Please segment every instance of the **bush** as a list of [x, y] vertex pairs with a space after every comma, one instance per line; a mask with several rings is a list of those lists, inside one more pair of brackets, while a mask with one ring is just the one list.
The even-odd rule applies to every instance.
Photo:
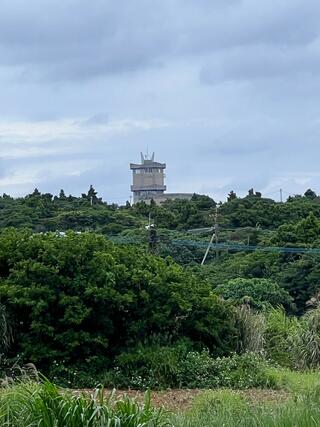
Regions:
[[292, 308], [293, 300], [289, 293], [272, 280], [259, 278], [239, 278], [228, 281], [226, 284], [219, 285], [216, 289], [217, 293], [225, 298], [241, 304], [244, 302], [248, 302], [253, 308], [260, 309], [272, 306], [273, 307], [283, 306], [286, 308]]
[[104, 381], [105, 386], [122, 387], [130, 387], [136, 389], [156, 388], [160, 389], [167, 388], [207, 388], [230, 387], [234, 388], [267, 387], [277, 386], [274, 376], [262, 355], [251, 353], [245, 353], [241, 355], [235, 354], [229, 357], [213, 358], [207, 349], [200, 352], [190, 350], [183, 344], [172, 346], [137, 347], [132, 353], [124, 353], [116, 359], [117, 366], [106, 374]]
[[276, 380], [274, 376], [271, 372], [268, 364], [262, 355], [251, 353], [245, 353], [241, 355], [235, 354], [229, 357], [215, 358], [211, 358], [207, 350], [200, 353], [194, 352], [190, 352], [180, 366], [179, 379], [182, 386], [190, 388], [211, 388], [222, 387], [241, 388], [260, 387], [267, 388], [276, 386]]
[[140, 344], [135, 348], [116, 357], [114, 370], [108, 372], [104, 380], [105, 386], [112, 386], [117, 388], [126, 387], [137, 389], [162, 389], [168, 387], [179, 387], [179, 367], [191, 346], [190, 341], [182, 341], [172, 345], [161, 345], [156, 343]]
[[[234, 349], [235, 326], [232, 306], [213, 294], [210, 285], [185, 271], [171, 260], [150, 255], [135, 247], [117, 246], [102, 236], [92, 233], [68, 233], [62, 236], [56, 233], [36, 234], [26, 230], [7, 229], [0, 232], [0, 299], [6, 305], [9, 316], [13, 320], [14, 342], [11, 348], [12, 355], [21, 354], [22, 363], [32, 362], [46, 375], [67, 377], [68, 384], [82, 386], [86, 378], [99, 382], [100, 373], [107, 369], [118, 355], [154, 334], [166, 336], [170, 333], [175, 341], [185, 338], [208, 348], [215, 355], [227, 354]], [[74, 370], [78, 373], [72, 376]]]
[[[61, 387], [74, 388], [93, 388], [102, 383], [103, 378], [101, 370], [97, 369], [93, 360], [92, 364], [88, 363], [78, 363], [71, 366], [69, 364], [65, 364], [64, 361], [59, 361], [53, 360], [50, 366], [46, 372], [47, 376], [56, 384]], [[98, 362], [96, 366], [99, 366]]]

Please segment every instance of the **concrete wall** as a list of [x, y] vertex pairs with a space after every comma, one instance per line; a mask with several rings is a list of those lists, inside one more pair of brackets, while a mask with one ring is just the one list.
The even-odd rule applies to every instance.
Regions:
[[164, 179], [165, 175], [161, 169], [155, 169], [151, 172], [148, 172], [142, 169], [143, 170], [133, 170], [133, 188], [138, 190], [141, 189], [141, 190], [150, 188], [151, 189], [155, 189], [159, 188], [164, 190], [165, 188], [164, 183]]
[[162, 195], [157, 197], [155, 201], [158, 204], [160, 204], [168, 200], [177, 200], [175, 199], [184, 200], [191, 200], [192, 196], [193, 198], [193, 193], [163, 193]]
[[155, 202], [155, 203], [159, 205], [163, 203], [168, 200], [177, 200], [175, 199], [184, 200], [189, 200], [193, 197], [193, 193], [162, 193], [158, 194], [154, 194], [151, 198], [147, 197], [137, 197], [134, 199], [134, 203], [136, 203], [140, 201], [144, 201], [146, 204], [150, 204], [152, 198]]

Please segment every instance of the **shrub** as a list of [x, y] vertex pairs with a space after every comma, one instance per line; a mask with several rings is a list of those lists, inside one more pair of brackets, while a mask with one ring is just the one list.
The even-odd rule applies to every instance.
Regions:
[[[20, 353], [23, 363], [32, 362], [45, 374], [59, 377], [58, 370], [61, 366], [60, 377], [66, 375], [73, 385], [83, 385], [82, 381], [76, 382], [77, 375], [70, 379], [70, 371], [84, 369], [87, 377], [99, 380], [99, 373], [108, 368], [115, 357], [154, 334], [164, 335], [172, 334], [175, 340], [187, 338], [209, 349], [215, 355], [227, 354], [234, 349], [234, 325], [233, 308], [214, 294], [209, 284], [196, 278], [171, 260], [149, 255], [135, 247], [117, 246], [102, 236], [92, 233], [67, 233], [62, 236], [55, 233], [35, 234], [26, 230], [20, 231], [10, 229], [0, 232], [0, 297], [13, 321], [14, 343], [11, 350], [13, 355]], [[53, 360], [58, 364], [53, 367]]]
[[59, 361], [53, 360], [51, 364], [46, 373], [47, 375], [53, 382], [61, 387], [76, 388], [93, 388], [102, 382], [103, 377], [101, 371], [102, 370], [97, 369], [93, 359], [91, 363], [78, 363], [71, 366], [69, 364], [65, 364], [64, 361]]
[[104, 382], [106, 386], [119, 388], [124, 387], [128, 387], [136, 389], [148, 389], [146, 388], [159, 389], [169, 387], [175, 387], [179, 386], [179, 374], [181, 361], [185, 358], [192, 345], [191, 341], [183, 340], [171, 345], [163, 345], [156, 343], [157, 339], [153, 339], [154, 343], [139, 344], [134, 348], [116, 357], [114, 368], [105, 375]]
[[260, 309], [272, 306], [277, 307], [281, 305], [287, 308], [292, 308], [292, 304], [293, 300], [289, 293], [272, 280], [261, 278], [239, 278], [230, 280], [225, 284], [219, 285], [215, 290], [226, 299], [229, 299], [237, 303], [249, 302], [253, 308]]
[[241, 355], [235, 354], [229, 357], [215, 358], [211, 358], [207, 350], [200, 353], [194, 352], [190, 352], [180, 366], [179, 378], [182, 386], [192, 388], [206, 388], [225, 387], [238, 388], [261, 387], [273, 387], [277, 386], [275, 377], [271, 372], [268, 364], [262, 355], [247, 352]]
[[104, 381], [105, 386], [122, 387], [129, 387], [137, 389], [156, 388], [161, 389], [169, 387], [194, 388], [209, 388], [226, 387], [239, 388], [262, 387], [273, 387], [277, 385], [274, 375], [270, 369], [269, 365], [262, 355], [248, 352], [241, 355], [234, 354], [229, 357], [213, 358], [207, 350], [199, 351], [189, 351], [184, 342], [174, 346], [155, 346], [147, 347], [139, 346], [130, 353], [125, 353], [117, 358], [115, 368], [107, 372]]

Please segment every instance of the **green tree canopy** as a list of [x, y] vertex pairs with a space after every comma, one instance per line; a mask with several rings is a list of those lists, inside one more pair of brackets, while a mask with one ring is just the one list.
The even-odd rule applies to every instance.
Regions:
[[287, 308], [291, 305], [293, 301], [288, 292], [283, 289], [275, 282], [269, 279], [261, 279], [253, 278], [251, 279], [239, 278], [237, 279], [230, 280], [225, 284], [221, 285], [216, 288], [217, 293], [224, 297], [225, 299], [229, 299], [239, 304], [247, 302], [253, 307], [258, 308], [262, 308], [269, 305], [275, 307], [282, 305]]
[[71, 232], [64, 235], [52, 233], [43, 234], [7, 229], [0, 234], [0, 297], [14, 321], [15, 339], [14, 351], [19, 352], [26, 361], [31, 361], [47, 371], [55, 360], [68, 366], [92, 364], [97, 369], [105, 369], [114, 357], [126, 348], [146, 339], [151, 335], [170, 336], [175, 340], [186, 337], [202, 346], [206, 346], [215, 354], [224, 354], [233, 348], [233, 325], [232, 308], [213, 294], [209, 285], [196, 279], [172, 261], [149, 255], [134, 247], [116, 246], [103, 237], [92, 233], [78, 234]]

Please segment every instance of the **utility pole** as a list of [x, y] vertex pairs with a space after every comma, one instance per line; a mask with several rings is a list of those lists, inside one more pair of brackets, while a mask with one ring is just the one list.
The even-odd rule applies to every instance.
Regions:
[[[214, 218], [214, 226], [213, 233], [211, 237], [210, 241], [208, 245], [204, 256], [202, 260], [201, 265], [204, 265], [205, 262], [212, 244], [214, 239], [215, 239], [215, 243], [217, 246], [218, 242], [219, 229], [218, 218], [218, 206], [216, 206], [216, 208]], [[219, 255], [217, 247], [216, 248], [216, 257], [217, 259]]]
[[157, 248], [157, 233], [155, 225], [151, 220], [151, 211], [149, 214], [149, 222], [146, 228], [149, 232], [149, 252], [151, 253], [155, 253]]
[[283, 200], [283, 191], [280, 187], [280, 201], [282, 204]]
[[215, 217], [214, 216], [215, 222], [214, 228], [215, 232], [215, 236], [216, 250], [216, 256], [217, 260], [219, 258], [219, 254], [217, 246], [219, 241], [219, 232], [218, 215], [218, 206], [216, 206]]

